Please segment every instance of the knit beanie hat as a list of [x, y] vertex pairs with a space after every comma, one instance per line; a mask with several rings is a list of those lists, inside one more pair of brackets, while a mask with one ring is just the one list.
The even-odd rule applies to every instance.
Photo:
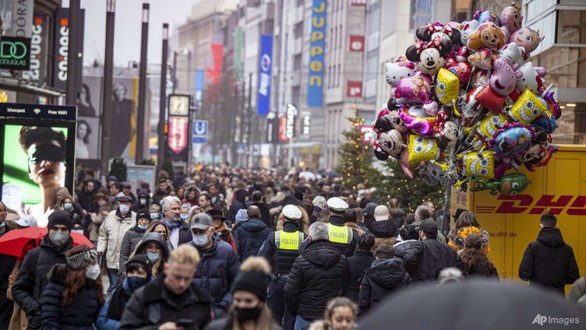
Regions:
[[149, 279], [152, 275], [152, 263], [148, 257], [147, 255], [141, 254], [140, 255], [136, 255], [129, 259], [126, 264], [126, 270], [128, 271], [130, 265], [133, 264], [139, 264], [146, 270], [147, 274], [147, 279]]
[[237, 222], [243, 222], [247, 220], [248, 220], [247, 211], [246, 209], [240, 209], [235, 216], [236, 223]]
[[65, 225], [70, 232], [73, 226], [73, 222], [70, 213], [65, 211], [54, 211], [49, 215], [48, 220], [48, 231], [56, 225]]
[[267, 297], [267, 289], [269, 285], [270, 273], [270, 267], [267, 262], [263, 257], [248, 257], [241, 266], [238, 274], [232, 285], [232, 294], [236, 291], [244, 291], [249, 292], [257, 296], [263, 303]]
[[73, 269], [81, 269], [85, 268], [93, 262], [98, 260], [98, 252], [88, 246], [84, 245], [78, 245], [65, 252], [66, 260], [68, 266]]
[[137, 211], [136, 218], [137, 222], [140, 219], [145, 218], [149, 220], [149, 221], [151, 220], [150, 213], [147, 209], [141, 209]]

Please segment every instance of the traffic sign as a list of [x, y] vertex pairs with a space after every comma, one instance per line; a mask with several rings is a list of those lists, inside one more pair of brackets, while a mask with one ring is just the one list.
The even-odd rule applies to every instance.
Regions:
[[204, 120], [195, 120], [193, 123], [193, 130], [192, 143], [201, 144], [206, 144], [207, 142], [208, 128], [208, 121]]

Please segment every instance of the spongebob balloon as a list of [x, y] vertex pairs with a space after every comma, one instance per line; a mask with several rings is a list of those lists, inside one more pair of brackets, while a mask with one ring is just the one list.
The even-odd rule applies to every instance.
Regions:
[[485, 180], [491, 180], [494, 176], [494, 152], [490, 151], [485, 151], [479, 154], [475, 152], [471, 152], [467, 153], [462, 156], [462, 161], [464, 173], [466, 176]]
[[438, 72], [436, 79], [434, 90], [436, 96], [439, 102], [440, 102], [444, 105], [451, 105], [458, 100], [459, 88], [459, 81], [457, 76], [453, 73], [447, 69], [441, 68]]
[[541, 116], [542, 113], [547, 110], [547, 103], [543, 99], [539, 97], [534, 94], [529, 90], [525, 90], [517, 100], [514, 104], [509, 112], [510, 117], [523, 124], [530, 124], [532, 121]]
[[485, 140], [491, 139], [495, 134], [507, 121], [506, 116], [502, 113], [494, 115], [489, 113], [487, 117], [483, 119], [477, 127], [476, 132], [479, 137]]
[[437, 143], [436, 139], [432, 138], [425, 138], [420, 136], [414, 135], [409, 136], [409, 142], [408, 147], [409, 151], [409, 155], [408, 159], [410, 164], [413, 164], [424, 161], [435, 160], [439, 158], [440, 154], [440, 150]]

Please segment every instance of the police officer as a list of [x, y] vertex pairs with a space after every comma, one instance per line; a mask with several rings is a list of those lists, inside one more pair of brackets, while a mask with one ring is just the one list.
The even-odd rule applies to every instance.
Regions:
[[285, 308], [284, 289], [290, 271], [296, 259], [299, 255], [299, 249], [302, 243], [305, 239], [305, 234], [300, 231], [301, 227], [301, 223], [302, 213], [298, 206], [290, 204], [283, 207], [282, 213], [285, 219], [282, 230], [269, 234], [259, 251], [258, 256], [264, 257], [270, 262], [273, 272], [269, 288], [267, 299], [267, 303], [273, 314], [274, 320], [286, 330], [293, 329], [295, 320], [294, 316]]
[[344, 212], [349, 206], [345, 201], [337, 197], [332, 197], [326, 202], [329, 209], [329, 218], [328, 231], [329, 241], [347, 257], [353, 256], [359, 236], [357, 232], [350, 228], [344, 225]]

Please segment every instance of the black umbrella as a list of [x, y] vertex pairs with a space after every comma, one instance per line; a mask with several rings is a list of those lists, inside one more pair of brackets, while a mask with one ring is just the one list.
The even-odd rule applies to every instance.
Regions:
[[391, 296], [359, 322], [360, 329], [458, 329], [558, 329], [584, 329], [586, 322], [586, 309], [574, 303], [566, 301], [562, 296], [545, 290], [521, 285], [513, 282], [502, 282], [486, 279], [473, 279], [461, 283], [439, 286], [435, 284], [426, 284], [409, 287]]

